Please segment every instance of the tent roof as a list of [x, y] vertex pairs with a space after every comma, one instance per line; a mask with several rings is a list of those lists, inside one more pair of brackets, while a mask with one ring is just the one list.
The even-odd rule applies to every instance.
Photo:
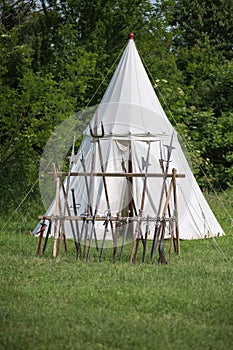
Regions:
[[[114, 74], [97, 110], [98, 116], [98, 122], [103, 122], [105, 130], [105, 134], [122, 135], [152, 134], [153, 135], [171, 135], [173, 129], [157, 97], [143, 65], [140, 57], [132, 37], [130, 38]], [[89, 134], [89, 128], [87, 128], [85, 133]], [[94, 124], [94, 117], [92, 121], [92, 127]]]

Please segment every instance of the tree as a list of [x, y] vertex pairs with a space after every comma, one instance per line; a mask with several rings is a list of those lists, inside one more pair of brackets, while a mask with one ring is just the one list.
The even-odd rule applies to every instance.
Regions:
[[169, 21], [173, 29], [174, 27], [174, 43], [176, 48], [185, 47], [191, 48], [197, 45], [199, 48], [208, 46], [217, 51], [225, 58], [230, 59], [233, 57], [233, 49], [232, 45], [233, 39], [233, 24], [232, 19], [233, 5], [232, 1], [224, 0], [196, 0], [192, 1], [186, 0], [179, 0], [174, 2], [173, 7], [174, 5], [173, 18]]
[[[0, 30], [1, 39], [0, 44], [0, 88], [1, 98], [0, 113], [1, 117], [0, 136], [1, 143], [0, 150], [1, 157], [0, 161], [1, 167], [0, 179], [2, 186], [2, 206], [5, 210], [13, 205], [32, 184], [37, 176], [38, 163], [45, 144], [55, 126], [68, 117], [87, 102], [86, 90], [91, 83], [95, 66], [95, 54], [87, 53], [84, 48], [76, 47], [75, 35], [68, 35], [68, 26], [62, 26], [61, 21], [57, 20], [56, 29], [44, 26], [49, 23], [45, 20], [43, 12], [38, 12], [27, 14], [9, 30], [2, 23]], [[12, 10], [12, 22], [13, 14], [18, 12]]]
[[[173, 45], [172, 49], [176, 57], [177, 66], [183, 76], [183, 88], [187, 97], [185, 110], [193, 111], [184, 116], [179, 120], [184, 123], [189, 130], [189, 135], [196, 149], [200, 152], [203, 167], [212, 180], [212, 184], [217, 188], [225, 188], [229, 185], [232, 173], [232, 160], [229, 156], [232, 149], [232, 133], [229, 127], [232, 123], [232, 76], [233, 72], [232, 67], [233, 52], [232, 48], [233, 36], [231, 15], [233, 8], [233, 3], [227, 0], [199, 1], [178, 0], [180, 1], [165, 1], [169, 6], [169, 21], [173, 35]], [[210, 186], [203, 179], [202, 175], [199, 171], [199, 178], [204, 186]]]

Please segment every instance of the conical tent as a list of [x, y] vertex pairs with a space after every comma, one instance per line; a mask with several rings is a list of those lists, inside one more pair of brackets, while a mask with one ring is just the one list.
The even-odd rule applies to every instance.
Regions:
[[[73, 195], [77, 206], [78, 214], [83, 217], [92, 216], [92, 219], [105, 218], [107, 214], [116, 217], [120, 215], [126, 217], [138, 217], [151, 218], [151, 226], [162, 216], [161, 210], [165, 204], [170, 178], [165, 176], [172, 173], [172, 169], [176, 169], [178, 175], [176, 179], [177, 209], [175, 200], [172, 196], [167, 209], [162, 215], [171, 217], [179, 215], [179, 235], [181, 239], [195, 239], [218, 236], [225, 234], [210, 208], [195, 179], [179, 142], [177, 134], [167, 117], [157, 97], [145, 70], [135, 45], [132, 34], [109, 85], [90, 123], [83, 134], [83, 140], [77, 154], [77, 161], [72, 168], [72, 174], [82, 174], [82, 176], [70, 176], [67, 200], [68, 215], [74, 215]], [[73, 238], [72, 223], [68, 220], [64, 220], [64, 232], [67, 237]], [[97, 221], [96, 226], [97, 239], [102, 239], [105, 231], [102, 221]], [[47, 212], [45, 217], [51, 217], [57, 213], [56, 201], [54, 201]], [[60, 201], [62, 207], [65, 201], [64, 190], [60, 189]], [[82, 232], [82, 221], [77, 221], [78, 231]], [[153, 228], [148, 233], [148, 238], [153, 239]], [[111, 230], [107, 231], [107, 239], [112, 239]], [[165, 194], [161, 195], [162, 189], [166, 189]], [[170, 235], [168, 229], [166, 235]]]

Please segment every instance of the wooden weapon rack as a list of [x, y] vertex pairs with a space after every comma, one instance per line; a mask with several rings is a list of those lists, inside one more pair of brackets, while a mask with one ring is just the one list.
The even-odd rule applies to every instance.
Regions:
[[[127, 171], [123, 166], [123, 172], [105, 172], [100, 139], [104, 137], [104, 128], [101, 122], [101, 134], [97, 133], [98, 116], [96, 113], [94, 125], [94, 131], [90, 128], [90, 134], [92, 138], [93, 148], [90, 172], [86, 171], [85, 163], [84, 159], [81, 159], [83, 170], [82, 172], [72, 172], [72, 157], [70, 157], [70, 164], [68, 172], [62, 172], [53, 165], [53, 171], [49, 174], [54, 176], [56, 190], [54, 215], [48, 216], [38, 216], [41, 221], [41, 229], [38, 233], [39, 237], [37, 256], [41, 255], [40, 254], [43, 237], [45, 238], [42, 254], [44, 253], [53, 227], [53, 257], [56, 257], [61, 251], [63, 240], [66, 253], [67, 253], [67, 247], [65, 227], [65, 222], [68, 221], [70, 226], [76, 251], [76, 260], [81, 259], [88, 262], [93, 251], [93, 246], [96, 251], [95, 255], [101, 263], [107, 246], [106, 234], [110, 229], [113, 249], [112, 257], [113, 261], [128, 261], [133, 264], [138, 260], [141, 253], [140, 259], [143, 263], [147, 261], [154, 263], [156, 252], [158, 249], [158, 262], [165, 265], [168, 261], [165, 257], [164, 242], [166, 230], [169, 231], [170, 238], [169, 255], [169, 262], [171, 259], [173, 249], [176, 254], [180, 255], [180, 248], [176, 178], [184, 178], [185, 174], [177, 174], [176, 169], [172, 169], [172, 173], [168, 173], [168, 170], [172, 148], [173, 134], [172, 136], [170, 146], [166, 146], [168, 150], [166, 162], [166, 166], [164, 168], [164, 160], [160, 159], [161, 173], [152, 173], [148, 172], [150, 149], [150, 140], [148, 144], [147, 158], [145, 162], [145, 173], [133, 173], [131, 157], [130, 158]], [[126, 211], [126, 216], [119, 212], [114, 216], [112, 215], [106, 179], [108, 177], [122, 177], [132, 182], [134, 178], [139, 177], [143, 178], [143, 187], [140, 208], [137, 210], [133, 196]], [[159, 195], [159, 203], [156, 216], [152, 217], [144, 213], [144, 207], [147, 190], [147, 179], [152, 177], [158, 177], [163, 178], [162, 184]], [[77, 205], [75, 201], [75, 189], [69, 187], [71, 176], [80, 177], [85, 177], [85, 184], [88, 200], [87, 207], [84, 214], [80, 215], [77, 214]], [[94, 189], [93, 180], [96, 176], [102, 178], [106, 202], [107, 214], [103, 216], [98, 216], [98, 199], [96, 202], [96, 209], [92, 207], [91, 199], [93, 195]], [[96, 227], [99, 222], [103, 222], [103, 229], [102, 240], [99, 240], [96, 233]], [[97, 149], [98, 150], [101, 172], [94, 172]], [[68, 201], [68, 194], [72, 193], [72, 202], [73, 211], [72, 215]], [[66, 188], [61, 178], [66, 175]], [[46, 221], [50, 222], [45, 234]], [[171, 210], [171, 200], [173, 200], [173, 210]], [[63, 193], [63, 200], [59, 197]], [[129, 256], [125, 257], [127, 251]], [[148, 236], [153, 238], [148, 240]]]
[[[53, 242], [53, 257], [56, 257], [61, 251], [63, 240], [66, 253], [67, 249], [66, 235], [64, 227], [64, 222], [69, 221], [76, 250], [76, 260], [81, 259], [87, 262], [90, 258], [91, 252], [92, 241], [95, 240], [95, 249], [99, 255], [99, 261], [102, 262], [103, 258], [106, 241], [106, 232], [109, 226], [112, 233], [113, 247], [113, 261], [123, 261], [123, 256], [125, 245], [131, 244], [129, 256], [127, 259], [130, 263], [135, 263], [139, 258], [139, 245], [142, 245], [142, 255], [140, 260], [143, 262], [149, 261], [154, 262], [157, 248], [158, 250], [158, 262], [164, 264], [168, 263], [165, 257], [164, 247], [165, 231], [169, 224], [170, 235], [169, 256], [168, 260], [171, 261], [173, 251], [179, 255], [180, 249], [177, 196], [176, 183], [176, 178], [184, 178], [185, 174], [177, 174], [176, 169], [172, 169], [172, 174], [146, 173], [135, 173], [79, 172], [62, 172], [56, 169], [53, 164], [53, 174], [56, 186], [55, 207], [55, 211], [54, 215], [48, 216], [45, 215], [37, 217], [42, 220], [41, 227], [41, 231], [38, 233], [40, 238], [38, 243], [37, 256], [39, 256], [46, 224], [47, 220], [49, 223], [44, 243], [43, 252], [44, 254], [52, 226], [54, 226]], [[136, 216], [122, 216], [120, 212], [115, 216], [111, 215], [110, 206], [108, 202], [108, 216], [97, 216], [91, 209], [89, 204], [85, 215], [78, 215], [76, 210], [72, 216], [67, 200], [68, 196], [62, 181], [62, 176], [75, 176], [88, 178], [101, 176], [103, 180], [107, 177], [123, 177], [127, 178], [144, 177], [144, 185], [141, 206]], [[163, 177], [163, 183], [160, 194], [160, 199], [158, 211], [158, 215], [154, 217], [143, 215], [143, 209], [145, 198], [147, 177]], [[97, 222], [103, 222], [103, 230], [104, 232], [102, 240], [97, 239], [95, 231], [95, 226]], [[134, 232], [131, 232], [131, 240], [127, 242], [127, 235], [129, 232], [130, 223], [134, 223]], [[149, 226], [153, 231], [153, 238], [148, 245], [148, 232]], [[170, 201], [173, 196], [174, 213], [171, 213], [170, 206]], [[73, 207], [76, 208], [74, 193], [75, 189], [71, 188], [73, 200]], [[64, 196], [63, 207], [60, 198], [61, 190]], [[81, 222], [85, 229], [80, 230], [78, 222]], [[121, 235], [118, 234], [122, 226]], [[169, 185], [166, 183], [170, 178]], [[108, 197], [106, 192], [106, 200]]]

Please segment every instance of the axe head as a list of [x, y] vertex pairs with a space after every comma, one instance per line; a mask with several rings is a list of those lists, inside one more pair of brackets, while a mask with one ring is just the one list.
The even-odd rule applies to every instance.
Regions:
[[151, 164], [147, 161], [146, 161], [144, 157], [140, 158], [142, 159], [142, 170], [143, 170], [148, 166]]

